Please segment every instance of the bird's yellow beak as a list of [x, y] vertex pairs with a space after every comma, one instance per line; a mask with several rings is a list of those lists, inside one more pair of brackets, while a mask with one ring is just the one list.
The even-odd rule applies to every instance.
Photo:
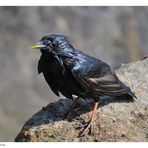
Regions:
[[34, 49], [38, 49], [42, 47], [38, 45], [37, 45], [35, 45], [30, 48]]
[[39, 49], [47, 46], [45, 45], [41, 42], [38, 42], [38, 43], [30, 48], [35, 49]]

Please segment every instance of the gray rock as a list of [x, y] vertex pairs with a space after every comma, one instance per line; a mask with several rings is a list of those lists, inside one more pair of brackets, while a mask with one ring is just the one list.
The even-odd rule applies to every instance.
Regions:
[[135, 102], [130, 102], [118, 100], [114, 98], [108, 97], [101, 97], [101, 104], [97, 111], [97, 119], [94, 125], [95, 130], [92, 135], [86, 135], [82, 137], [78, 137], [79, 133], [79, 129], [76, 128], [87, 121], [88, 121], [91, 115], [91, 111], [93, 100], [80, 100], [79, 105], [71, 115], [69, 120], [67, 119], [63, 119], [63, 116], [72, 102], [71, 100], [67, 99], [61, 99], [57, 102], [51, 103], [45, 107], [33, 116], [27, 121], [18, 135], [15, 139], [15, 141], [20, 142], [26, 142], [49, 141], [47, 142], [72, 141], [78, 142], [87, 141], [93, 141], [97, 142], [102, 141], [144, 141], [148, 141], [148, 95], [147, 91], [148, 85], [148, 57], [146, 59], [139, 61], [127, 64], [122, 64], [119, 68], [115, 69], [115, 72], [121, 80], [129, 86], [138, 98]]

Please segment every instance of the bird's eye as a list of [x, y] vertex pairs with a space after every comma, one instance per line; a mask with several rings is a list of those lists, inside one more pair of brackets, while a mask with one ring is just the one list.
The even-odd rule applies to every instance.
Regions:
[[54, 41], [52, 42], [53, 46], [57, 46], [58, 45], [58, 41]]

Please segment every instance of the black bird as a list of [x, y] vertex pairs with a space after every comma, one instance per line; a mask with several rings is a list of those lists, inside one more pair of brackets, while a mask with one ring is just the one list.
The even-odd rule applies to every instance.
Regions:
[[40, 49], [41, 55], [38, 65], [38, 74], [43, 73], [45, 79], [53, 92], [58, 96], [60, 91], [66, 98], [73, 99], [73, 95], [76, 95], [77, 97], [71, 106], [69, 111], [71, 111], [79, 99], [80, 98], [93, 98], [95, 103], [94, 104], [92, 116], [90, 120], [80, 135], [84, 135], [87, 130], [91, 131], [93, 123], [96, 117], [96, 110], [99, 104], [99, 96], [111, 96], [118, 97], [120, 96], [128, 99], [132, 101], [134, 100], [133, 97], [136, 98], [136, 97], [131, 91], [131, 89], [118, 79], [118, 77], [111, 71], [111, 67], [107, 64], [98, 59], [87, 54], [79, 50], [74, 48], [67, 37], [63, 35], [59, 35], [53, 34], [54, 35], [43, 36], [37, 45], [31, 47], [35, 49]]

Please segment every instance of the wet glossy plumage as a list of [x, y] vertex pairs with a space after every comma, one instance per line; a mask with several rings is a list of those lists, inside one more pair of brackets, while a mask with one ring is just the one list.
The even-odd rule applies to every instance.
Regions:
[[[47, 50], [46, 48], [40, 50], [42, 54], [39, 61], [38, 68], [38, 72], [40, 73], [42, 72], [47, 82], [51, 89], [55, 94], [59, 96], [59, 92], [60, 92], [66, 97], [72, 99], [73, 94], [83, 98], [88, 98], [99, 99], [100, 96], [120, 96], [127, 95], [131, 97], [133, 97], [134, 96], [129, 87], [122, 83], [115, 74], [113, 74], [109, 65], [96, 58], [93, 57], [77, 49], [73, 48], [69, 41], [67, 37], [60, 35], [51, 35], [47, 36], [44, 36], [41, 40], [45, 44], [48, 46], [47, 42], [50, 41], [52, 42], [51, 48]], [[56, 45], [53, 45], [53, 42], [56, 42]]]

